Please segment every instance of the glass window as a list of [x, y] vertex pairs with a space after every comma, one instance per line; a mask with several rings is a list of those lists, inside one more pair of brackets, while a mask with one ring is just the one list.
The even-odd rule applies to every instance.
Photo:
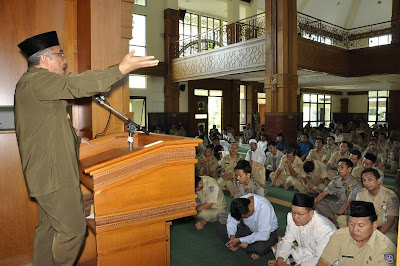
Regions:
[[129, 88], [140, 89], [145, 89], [147, 88], [146, 83], [147, 83], [146, 76], [140, 75], [129, 75]]
[[137, 97], [131, 96], [130, 98], [129, 109], [130, 107], [130, 112], [133, 112], [134, 117], [134, 122], [143, 127], [146, 127], [146, 97]]
[[368, 96], [368, 124], [371, 126], [375, 124], [382, 124], [382, 125], [387, 123], [387, 111], [388, 105], [389, 91], [369, 91]]
[[210, 90], [209, 92], [209, 96], [221, 96], [222, 98], [222, 90]]
[[133, 14], [132, 31], [132, 38], [129, 42], [129, 51], [130, 51], [135, 48], [135, 55], [138, 56], [145, 56], [146, 54], [146, 16], [137, 14]]
[[146, 6], [147, 4], [147, 0], [135, 0], [135, 4], [134, 2], [135, 5]]
[[372, 47], [377, 46], [390, 44], [391, 42], [392, 37], [391, 34], [387, 34], [389, 35], [386, 35], [374, 37], [369, 38], [369, 47]]
[[[226, 45], [226, 27], [222, 27], [222, 31], [218, 28], [222, 25], [226, 26], [227, 22], [219, 19], [209, 17], [187, 12], [183, 21], [181, 19], [179, 22], [179, 35], [180, 45], [179, 47], [180, 57], [197, 53], [200, 51], [204, 51], [217, 48]], [[221, 34], [224, 36], [221, 38]], [[221, 39], [224, 41], [221, 43]]]
[[207, 119], [207, 114], [195, 114], [195, 119]]
[[199, 96], [208, 96], [208, 90], [204, 89], [195, 89], [194, 91], [194, 95]]
[[303, 109], [302, 107], [303, 115], [303, 125], [305, 125], [309, 122], [315, 127], [322, 123], [329, 124], [331, 121], [331, 95], [307, 94], [302, 94], [303, 104]]
[[247, 100], [246, 93], [247, 87], [244, 85], [240, 85], [240, 108], [239, 113], [240, 111], [239, 121], [240, 127], [239, 131], [241, 131], [246, 124], [247, 123], [246, 108], [246, 98]]

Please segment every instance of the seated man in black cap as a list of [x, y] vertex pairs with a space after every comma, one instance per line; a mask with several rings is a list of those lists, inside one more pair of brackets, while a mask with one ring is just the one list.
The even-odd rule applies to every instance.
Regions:
[[220, 224], [217, 228], [217, 235], [229, 250], [236, 251], [239, 247], [245, 249], [246, 253], [251, 253], [251, 258], [256, 259], [270, 252], [272, 247], [278, 242], [278, 232], [277, 234], [278, 223], [277, 218], [272, 205], [266, 198], [253, 194], [248, 194], [239, 198], [233, 199], [231, 203], [230, 212], [228, 216], [227, 224]]
[[85, 240], [86, 226], [86, 221], [80, 188], [78, 164], [78, 152], [81, 141], [90, 145], [87, 139], [78, 138], [69, 120], [69, 116], [66, 109], [67, 105], [67, 99], [72, 99], [92, 96], [98, 93], [109, 91], [111, 86], [132, 71], [144, 67], [156, 66], [159, 62], [152, 57], [135, 57], [133, 51], [125, 56], [120, 64], [101, 70], [87, 71], [78, 75], [65, 72], [67, 62], [60, 46], [56, 32], [52, 31], [32, 37], [17, 45], [27, 57], [28, 63], [28, 68], [16, 85], [14, 110], [15, 114], [15, 125], [22, 166], [29, 195], [35, 198], [38, 204], [38, 225], [35, 230], [35, 235], [33, 261], [33, 265], [74, 265]]
[[352, 201], [350, 205], [349, 218], [349, 228], [340, 229], [333, 234], [323, 252], [317, 265], [331, 265], [338, 261], [340, 265], [395, 265], [396, 247], [387, 237], [378, 230], [376, 230], [378, 225], [376, 212], [373, 203], [361, 201]]
[[296, 193], [293, 198], [292, 203], [292, 212], [289, 212], [287, 216], [287, 225], [285, 235], [278, 245], [275, 256], [278, 259], [269, 261], [267, 265], [285, 265], [290, 255], [291, 255], [296, 265], [316, 265], [321, 255], [331, 236], [336, 230], [336, 228], [331, 221], [313, 210], [314, 200], [312, 196], [306, 194]]

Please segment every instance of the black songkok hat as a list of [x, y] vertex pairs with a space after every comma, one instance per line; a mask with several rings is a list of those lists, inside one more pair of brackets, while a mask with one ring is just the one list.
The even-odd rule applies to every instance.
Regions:
[[373, 162], [376, 162], [377, 157], [373, 154], [371, 153], [367, 153], [364, 155], [364, 159], [365, 158]]
[[293, 197], [292, 204], [292, 205], [300, 207], [311, 208], [313, 208], [314, 204], [314, 197], [311, 196], [306, 194], [299, 193], [295, 193]]
[[354, 217], [365, 217], [376, 216], [376, 214], [374, 206], [372, 202], [358, 201], [351, 201], [349, 209], [349, 216]]
[[27, 39], [19, 44], [17, 45], [28, 58], [32, 55], [40, 51], [50, 47], [59, 45], [59, 43], [56, 31], [50, 31], [52, 32], [48, 32], [37, 35]]

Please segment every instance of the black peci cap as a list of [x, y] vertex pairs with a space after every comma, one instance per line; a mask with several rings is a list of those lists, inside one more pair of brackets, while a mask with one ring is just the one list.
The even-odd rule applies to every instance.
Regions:
[[376, 214], [374, 206], [372, 202], [358, 201], [353, 201], [350, 203], [349, 212], [349, 216], [354, 217], [365, 217], [376, 216]]
[[50, 47], [59, 45], [59, 42], [58, 37], [56, 31], [50, 31], [52, 32], [48, 32], [37, 35], [27, 39], [19, 44], [17, 45], [28, 58], [32, 55], [40, 51]]
[[293, 197], [292, 204], [293, 205], [298, 207], [313, 208], [314, 204], [314, 197], [311, 196], [306, 194], [299, 193], [295, 193]]

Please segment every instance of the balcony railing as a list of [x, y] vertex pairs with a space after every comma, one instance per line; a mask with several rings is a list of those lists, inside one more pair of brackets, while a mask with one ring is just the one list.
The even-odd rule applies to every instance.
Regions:
[[[349, 29], [344, 28], [308, 15], [298, 12], [297, 21], [297, 30], [298, 36], [315, 41], [349, 50], [363, 48], [371, 46], [382, 45], [391, 43], [391, 39], [400, 37], [396, 36], [400, 31], [396, 28], [400, 26], [400, 20], [390, 21]], [[265, 38], [265, 12], [260, 14], [198, 34], [181, 40], [171, 45], [170, 50], [172, 58], [182, 57], [207, 51], [232, 44], [252, 39], [261, 38]]]
[[229, 24], [207, 31], [201, 33], [181, 40], [171, 45], [170, 50], [172, 58], [182, 57], [219, 48], [231, 44], [257, 38], [265, 38], [265, 13], [260, 13], [260, 14]]
[[[399, 25], [400, 21], [389, 21], [355, 28], [347, 29], [299, 12], [298, 11], [297, 24], [297, 31], [299, 36], [315, 41], [346, 49], [357, 49], [371, 46], [389, 44], [392, 38], [397, 34], [396, 25]], [[385, 40], [380, 43], [375, 44], [379, 37], [385, 37]]]

